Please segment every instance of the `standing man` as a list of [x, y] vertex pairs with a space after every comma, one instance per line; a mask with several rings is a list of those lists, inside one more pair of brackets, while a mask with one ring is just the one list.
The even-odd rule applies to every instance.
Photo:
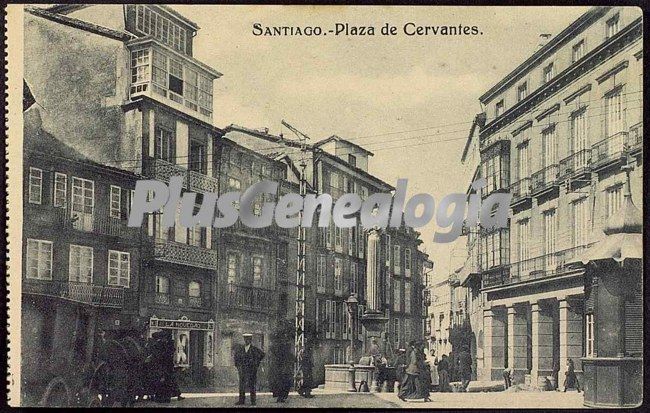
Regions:
[[247, 387], [250, 394], [251, 405], [256, 405], [256, 389], [257, 371], [260, 363], [265, 355], [263, 351], [252, 345], [252, 334], [248, 333], [243, 333], [244, 345], [237, 347], [234, 356], [234, 363], [237, 368], [239, 377], [239, 401], [235, 404], [240, 405], [245, 405], [245, 393]]
[[459, 355], [459, 364], [460, 376], [463, 389], [466, 391], [470, 381], [471, 381], [472, 367], [472, 359], [467, 345], [465, 345]]

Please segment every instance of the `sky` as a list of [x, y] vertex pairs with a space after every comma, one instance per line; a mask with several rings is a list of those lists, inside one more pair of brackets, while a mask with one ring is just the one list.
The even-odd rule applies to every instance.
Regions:
[[[236, 124], [252, 128], [268, 128], [271, 133], [294, 137], [279, 124], [283, 119], [316, 141], [336, 134], [374, 152], [368, 171], [394, 186], [398, 178], [409, 178], [408, 195], [430, 193], [438, 203], [447, 194], [465, 192], [472, 174], [459, 161], [474, 116], [482, 110], [478, 98], [536, 50], [542, 33], [555, 35], [586, 11], [587, 7], [511, 7], [269, 6], [222, 6], [174, 5], [175, 9], [202, 27], [194, 39], [194, 57], [224, 74], [214, 85], [214, 121], [217, 126]], [[375, 27], [376, 36], [263, 37], [253, 35], [253, 23], [269, 26], [321, 26], [327, 31], [338, 23]], [[464, 251], [456, 244], [434, 244], [432, 240], [436, 229], [435, 220], [421, 229], [423, 246], [435, 263], [434, 274], [445, 276]], [[477, 26], [482, 34], [475, 36], [405, 36], [401, 29], [408, 21], [423, 26], [452, 25]], [[398, 36], [380, 36], [377, 30], [386, 23], [398, 27]]]

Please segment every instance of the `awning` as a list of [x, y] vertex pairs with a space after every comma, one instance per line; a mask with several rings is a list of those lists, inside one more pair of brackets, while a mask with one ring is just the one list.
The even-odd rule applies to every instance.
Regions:
[[643, 259], [643, 241], [642, 234], [643, 220], [642, 213], [633, 203], [629, 187], [629, 174], [623, 205], [614, 215], [610, 216], [603, 230], [605, 237], [596, 243], [582, 254], [576, 257], [572, 262], [576, 263], [580, 262], [584, 264], [593, 261], [610, 260], [612, 259], [620, 263], [628, 259]]
[[628, 234], [620, 233], [607, 236], [601, 241], [596, 243], [581, 255], [576, 257], [575, 262], [579, 262], [586, 264], [591, 261], [595, 261], [612, 259], [618, 262], [622, 262], [627, 259], [642, 259], [643, 255], [643, 245], [642, 234]]

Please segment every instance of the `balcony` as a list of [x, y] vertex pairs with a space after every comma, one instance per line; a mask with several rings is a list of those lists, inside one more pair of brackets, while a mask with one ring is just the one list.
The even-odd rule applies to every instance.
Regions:
[[509, 285], [560, 275], [570, 269], [567, 263], [587, 250], [592, 244], [576, 247], [516, 262], [509, 265], [509, 277], [494, 278], [487, 286], [484, 282], [484, 288]]
[[590, 172], [591, 168], [591, 161], [592, 149], [585, 149], [580, 151], [576, 152], [561, 160], [559, 164], [559, 178], [578, 178]]
[[134, 100], [144, 96], [162, 103], [167, 106], [212, 125], [213, 107], [213, 81], [222, 75], [208, 66], [190, 56], [180, 53], [154, 38], [148, 36], [128, 41], [127, 46], [131, 52], [130, 67], [131, 71], [130, 98]]
[[154, 303], [157, 304], [166, 305], [170, 305], [171, 301], [170, 294], [156, 292], [154, 296]]
[[535, 173], [532, 175], [531, 190], [531, 194], [540, 194], [545, 192], [559, 185], [558, 176], [559, 169], [558, 164], [552, 164]]
[[83, 283], [63, 281], [24, 280], [22, 287], [23, 293], [50, 297], [83, 304], [95, 307], [110, 308], [123, 308], [125, 305], [125, 287], [95, 285], [87, 283]]
[[161, 261], [178, 264], [213, 270], [217, 270], [217, 251], [201, 247], [176, 242], [157, 239], [154, 244], [154, 259]]
[[226, 310], [233, 309], [237, 309], [265, 313], [269, 314], [273, 312], [275, 291], [274, 290], [251, 286], [229, 283], [222, 289], [220, 303], [222, 309]]
[[218, 192], [218, 179], [206, 175], [198, 172], [189, 170], [181, 166], [173, 164], [162, 159], [149, 158], [145, 161], [144, 174], [154, 179], [169, 183], [171, 177], [178, 176], [183, 176], [182, 186], [189, 191], [206, 192]]
[[628, 144], [633, 152], [642, 150], [643, 146], [643, 123], [641, 122], [630, 127], [629, 135], [628, 140]]
[[623, 160], [626, 148], [628, 144], [628, 132], [619, 132], [607, 138], [602, 140], [594, 145], [592, 151], [592, 165], [594, 169], [600, 169], [606, 167]]
[[72, 212], [67, 206], [66, 208], [55, 208], [56, 219], [63, 229], [77, 230], [91, 233], [99, 235], [106, 235], [139, 241], [142, 227], [128, 227], [126, 218], [124, 219], [111, 217], [106, 213], [101, 213], [96, 210], [92, 214]]
[[202, 307], [203, 302], [202, 301], [202, 297], [200, 296], [189, 296], [187, 302], [189, 307], [193, 307], [198, 308]]
[[525, 177], [511, 185], [510, 190], [512, 194], [511, 205], [519, 205], [531, 200], [531, 177]]
[[503, 285], [504, 281], [509, 278], [509, 265], [501, 265], [482, 272], [482, 288], [488, 288], [496, 286]]

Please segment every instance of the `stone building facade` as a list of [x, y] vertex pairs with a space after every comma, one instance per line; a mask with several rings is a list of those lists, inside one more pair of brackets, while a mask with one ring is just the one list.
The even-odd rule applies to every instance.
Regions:
[[481, 193], [482, 198], [498, 190], [513, 193], [509, 228], [494, 230], [481, 227], [475, 246], [478, 261], [468, 276], [480, 280], [480, 292], [484, 299], [482, 348], [483, 360], [481, 380], [499, 380], [504, 367], [513, 367], [516, 382], [528, 382], [534, 386], [562, 381], [569, 357], [575, 362], [578, 379], [582, 380], [581, 357], [590, 355], [593, 350], [593, 310], [584, 299], [584, 267], [570, 263], [601, 237], [605, 220], [622, 206], [625, 174], [620, 168], [624, 164], [635, 165], [631, 175], [632, 196], [637, 204], [642, 203], [642, 94], [643, 58], [640, 12], [635, 8], [594, 7], [557, 35], [481, 96], [480, 101], [486, 112], [486, 122], [480, 129], [480, 176], [488, 180]]

